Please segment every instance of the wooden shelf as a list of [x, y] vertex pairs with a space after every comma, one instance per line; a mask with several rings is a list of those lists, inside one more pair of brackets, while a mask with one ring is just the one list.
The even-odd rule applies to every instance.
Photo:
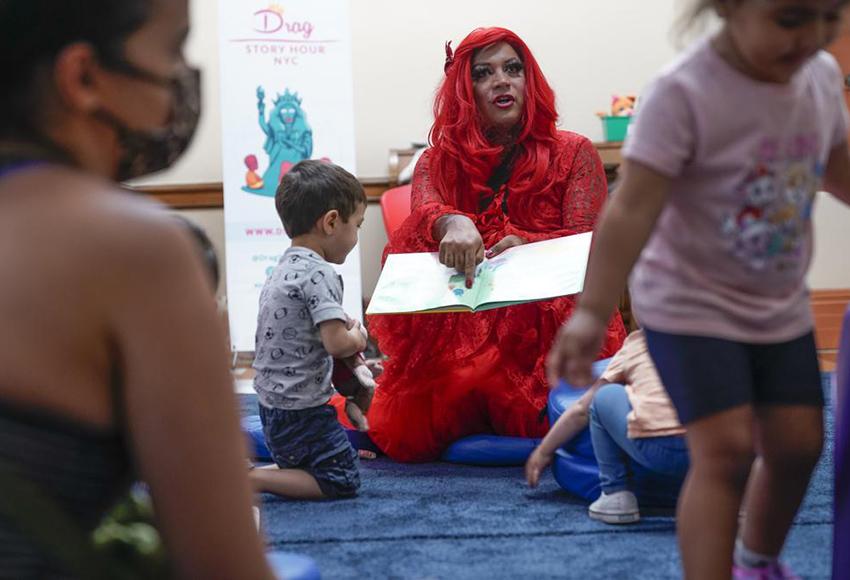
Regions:
[[604, 165], [608, 166], [611, 165], [619, 166], [622, 162], [621, 150], [623, 143], [621, 142], [595, 142], [594, 146], [597, 150]]
[[[594, 142], [593, 145], [597, 150], [604, 165], [610, 183], [616, 175], [617, 169], [622, 162], [621, 150], [623, 142]], [[388, 182], [393, 186], [398, 184], [398, 177], [411, 161], [417, 150], [414, 148], [391, 148], [389, 152], [388, 175]]]
[[223, 192], [221, 183], [205, 183], [201, 184], [144, 186], [130, 189], [149, 195], [164, 204], [175, 209], [192, 209], [219, 208], [223, 207]]
[[[188, 184], [145, 186], [130, 188], [130, 189], [150, 196], [173, 209], [198, 209], [223, 208], [223, 187], [221, 182], [216, 183]], [[372, 179], [366, 178], [360, 180], [363, 185], [369, 203], [378, 203], [382, 194], [390, 187], [387, 179], [382, 178]]]

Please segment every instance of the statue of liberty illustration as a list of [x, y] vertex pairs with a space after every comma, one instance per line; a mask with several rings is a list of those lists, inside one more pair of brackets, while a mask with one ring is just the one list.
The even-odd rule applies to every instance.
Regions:
[[[313, 150], [312, 130], [307, 122], [305, 113], [301, 106], [302, 101], [297, 92], [293, 93], [287, 88], [283, 94], [278, 93], [273, 102], [274, 108], [266, 119], [265, 108], [265, 91], [261, 85], [257, 90], [259, 125], [266, 137], [263, 148], [268, 156], [268, 165], [261, 179], [249, 178], [243, 190], [250, 193], [273, 197], [283, 175], [297, 162], [311, 157]], [[256, 170], [256, 158], [249, 161], [246, 157], [246, 164], [249, 170], [249, 175]]]

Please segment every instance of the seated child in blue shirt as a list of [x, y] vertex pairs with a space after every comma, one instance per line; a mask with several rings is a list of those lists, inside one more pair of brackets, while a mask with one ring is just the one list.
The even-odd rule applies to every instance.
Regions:
[[353, 175], [331, 163], [308, 160], [296, 164], [283, 178], [276, 194], [275, 205], [291, 244], [266, 282], [260, 296], [254, 367], [256, 371], [254, 382], [265, 439], [276, 465], [250, 470], [250, 477], [255, 490], [301, 499], [354, 497], [360, 486], [357, 456], [329, 401], [334, 393], [331, 379], [334, 358], [343, 359], [357, 355], [366, 348], [366, 334], [360, 323], [351, 320], [342, 308], [343, 282], [330, 263], [342, 264], [357, 242], [359, 228], [365, 218], [366, 198], [362, 186]]

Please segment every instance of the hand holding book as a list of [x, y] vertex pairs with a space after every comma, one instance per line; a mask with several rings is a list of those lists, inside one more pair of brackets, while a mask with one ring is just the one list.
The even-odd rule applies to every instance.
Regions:
[[524, 244], [527, 241], [516, 235], [511, 234], [505, 237], [485, 252], [485, 257], [489, 259], [497, 256], [509, 248]]

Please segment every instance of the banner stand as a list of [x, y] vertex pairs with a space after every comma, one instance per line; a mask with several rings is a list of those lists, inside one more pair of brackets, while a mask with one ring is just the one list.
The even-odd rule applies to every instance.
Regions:
[[[355, 150], [352, 63], [349, 0], [289, 0], [274, 2], [250, 0], [219, 0], [223, 175], [228, 307], [231, 346], [235, 365], [239, 352], [253, 352], [259, 294], [267, 276], [290, 245], [273, 205], [275, 192], [282, 176], [294, 165], [303, 159], [325, 159], [355, 173]], [[355, 248], [342, 266], [336, 266], [345, 282], [344, 308], [349, 315], [362, 320], [360, 259], [359, 248]]]

